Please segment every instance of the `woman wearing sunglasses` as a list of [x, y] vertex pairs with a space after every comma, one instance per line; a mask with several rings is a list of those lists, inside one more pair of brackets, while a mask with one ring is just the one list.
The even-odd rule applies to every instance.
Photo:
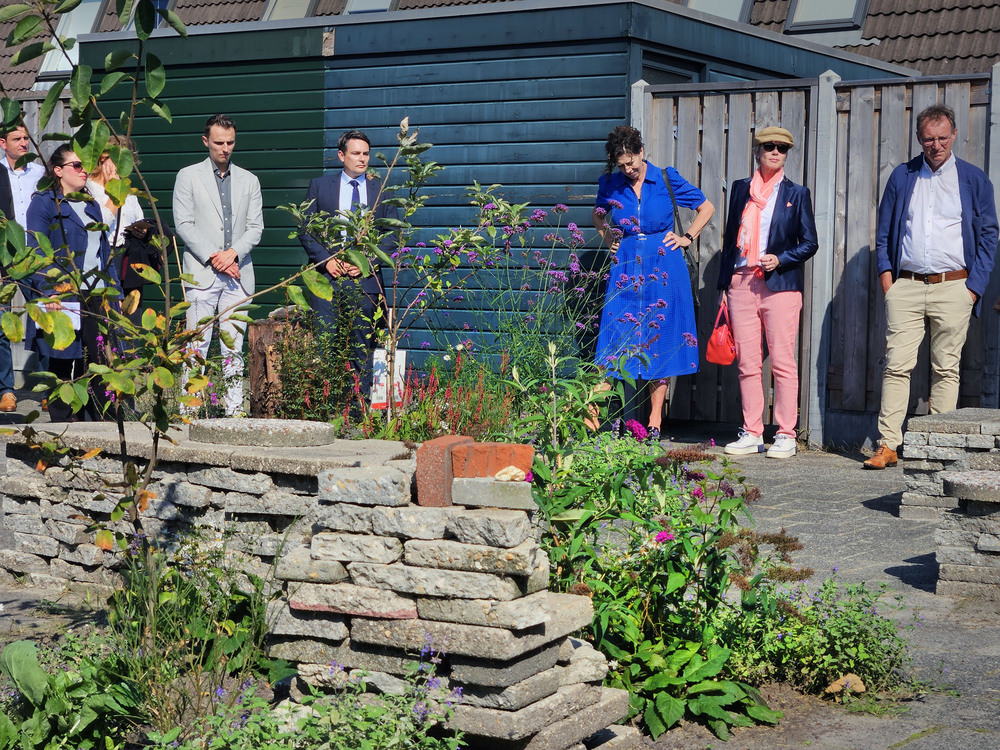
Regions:
[[[87, 226], [102, 223], [101, 209], [91, 200], [86, 200], [87, 173], [80, 159], [69, 144], [56, 149], [49, 161], [47, 175], [53, 179], [52, 186], [33, 195], [26, 216], [29, 245], [39, 248], [38, 236], [45, 236], [52, 246], [56, 263], [31, 278], [31, 298], [64, 294], [74, 288], [66, 272], [73, 268], [80, 273], [80, 291], [77, 297], [45, 303], [48, 311], [63, 310], [73, 321], [76, 335], [71, 345], [61, 349], [52, 348], [29, 316], [25, 336], [35, 351], [49, 358], [49, 370], [63, 381], [78, 378], [86, 372], [88, 362], [103, 362], [101, 333], [98, 324], [98, 317], [107, 318], [104, 304], [115, 304], [116, 295], [108, 297], [93, 292], [109, 285], [118, 286], [118, 277], [111, 259], [110, 248], [105, 231], [89, 231]], [[76, 421], [79, 417], [67, 404], [49, 395], [49, 415], [52, 422]], [[94, 420], [105, 418], [107, 400], [102, 393], [91, 392], [84, 410]]]
[[789, 458], [796, 454], [795, 428], [798, 415], [798, 378], [796, 360], [796, 340], [802, 303], [803, 265], [819, 249], [809, 190], [786, 179], [783, 167], [794, 142], [792, 134], [784, 128], [771, 126], [756, 131], [753, 151], [758, 167], [752, 177], [735, 182], [731, 188], [729, 212], [724, 236], [718, 285], [729, 310], [736, 351], [744, 425], [737, 439], [724, 447], [727, 454], [739, 455], [764, 452], [763, 415], [765, 404], [762, 378], [763, 334], [766, 338], [775, 385], [774, 416], [779, 431], [767, 453], [768, 458]]

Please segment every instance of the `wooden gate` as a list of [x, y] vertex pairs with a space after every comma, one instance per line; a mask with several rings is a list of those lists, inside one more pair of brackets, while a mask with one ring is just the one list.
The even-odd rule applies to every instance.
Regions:
[[[842, 83], [832, 72], [813, 80], [657, 86], [638, 84], [633, 88], [633, 122], [643, 131], [650, 160], [658, 166], [673, 165], [716, 205], [716, 215], [699, 239], [699, 341], [707, 340], [718, 300], [716, 281], [730, 184], [752, 173], [752, 131], [768, 125], [781, 125], [793, 133], [796, 143], [786, 163], [786, 175], [812, 191], [820, 243], [820, 251], [806, 266], [806, 286], [799, 340], [800, 366], [800, 430], [812, 444], [861, 444], [873, 438], [880, 399], [885, 343], [885, 310], [876, 276], [874, 247], [877, 205], [891, 170], [921, 151], [914, 130], [917, 112], [938, 101], [955, 109], [958, 132], [954, 154], [985, 170], [998, 183], [1000, 156], [989, 163], [991, 128], [1000, 129], [997, 102], [990, 96], [1000, 77], [998, 65], [992, 74]], [[996, 273], [984, 301], [982, 317], [972, 323], [963, 356], [960, 406], [997, 406], [1000, 389], [999, 318], [990, 308], [1000, 292]], [[722, 368], [702, 362], [702, 369], [695, 377], [678, 379], [669, 407], [672, 417], [733, 423], [741, 421], [735, 367]], [[930, 383], [926, 339], [912, 381], [910, 413], [924, 413]], [[765, 375], [768, 423], [773, 405], [773, 385], [768, 368]]]

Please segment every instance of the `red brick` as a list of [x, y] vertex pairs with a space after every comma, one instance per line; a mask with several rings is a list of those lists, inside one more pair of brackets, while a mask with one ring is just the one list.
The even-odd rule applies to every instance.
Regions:
[[426, 507], [447, 507], [452, 505], [451, 492], [453, 476], [453, 448], [462, 444], [473, 443], [473, 439], [467, 436], [449, 435], [424, 442], [417, 450], [416, 458], [417, 504]]
[[532, 446], [502, 443], [474, 443], [455, 446], [452, 451], [452, 466], [453, 476], [468, 478], [495, 476], [498, 471], [512, 465], [526, 472], [530, 471], [533, 459], [534, 451]]

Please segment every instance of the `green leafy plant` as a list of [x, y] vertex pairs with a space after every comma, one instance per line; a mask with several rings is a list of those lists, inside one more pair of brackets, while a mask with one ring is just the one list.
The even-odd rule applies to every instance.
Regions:
[[875, 592], [863, 583], [843, 585], [835, 576], [826, 579], [812, 594], [804, 587], [789, 591], [771, 583], [756, 587], [757, 595], [751, 600], [744, 598], [742, 605], [721, 613], [720, 637], [734, 652], [727, 670], [736, 677], [757, 684], [767, 681], [786, 681], [808, 692], [820, 692], [840, 677], [853, 673], [861, 678], [868, 692], [876, 693], [897, 688], [906, 681], [906, 668], [910, 661], [905, 640], [897, 623], [879, 610], [902, 609], [901, 597], [897, 596], [894, 603], [884, 601], [888, 587], [883, 583]]
[[[69, 638], [62, 653], [57, 653], [52, 660], [59, 665], [48, 671], [41, 666], [37, 645], [30, 641], [19, 641], [7, 645], [0, 654], [0, 669], [15, 689], [6, 693], [0, 720], [0, 748], [20, 748], [24, 750], [55, 750], [59, 748], [72, 748], [112, 750], [123, 747], [125, 737], [141, 716], [141, 696], [130, 682], [121, 680], [112, 667], [116, 660], [95, 654], [89, 649], [79, 649], [74, 638]], [[76, 658], [66, 659], [71, 651]]]
[[282, 667], [265, 659], [263, 645], [267, 629], [266, 608], [271, 589], [268, 580], [244, 567], [238, 554], [221, 540], [213, 541], [188, 536], [172, 549], [153, 547], [152, 564], [138, 552], [141, 545], [137, 542], [124, 570], [125, 586], [111, 597], [108, 604], [109, 622], [122, 657], [120, 666], [126, 678], [143, 692], [151, 725], [163, 729], [174, 726], [182, 718], [189, 720], [214, 712], [213, 698], [219, 690], [260, 673], [280, 676]]
[[404, 680], [405, 687], [401, 693], [376, 696], [366, 692], [368, 685], [362, 672], [346, 673], [340, 664], [330, 664], [330, 678], [340, 685], [331, 695], [310, 691], [295, 708], [286, 703], [276, 707], [255, 696], [253, 686], [245, 686], [237, 702], [222, 705], [194, 728], [176, 727], [166, 732], [149, 734], [154, 747], [175, 748], [182, 750], [253, 750], [277, 748], [284, 750], [315, 750], [347, 748], [362, 750], [391, 750], [395, 748], [419, 750], [457, 750], [461, 745], [462, 734], [444, 728], [461, 698], [461, 687], [449, 690], [436, 675], [435, 663], [442, 656], [429, 648], [419, 662], [414, 662]]

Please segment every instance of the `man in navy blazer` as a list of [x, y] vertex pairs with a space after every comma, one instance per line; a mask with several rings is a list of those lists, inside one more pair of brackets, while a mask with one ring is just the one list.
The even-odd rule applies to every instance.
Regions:
[[[14, 392], [14, 384], [13, 361], [10, 342], [5, 333], [0, 328], [0, 412], [13, 412], [16, 408], [16, 398]], [[5, 169], [0, 169], [0, 212], [7, 218], [15, 220], [14, 203], [9, 178]], [[0, 285], [4, 284], [3, 279], [5, 269], [0, 269]], [[6, 311], [9, 307], [4, 305], [1, 309]]]
[[909, 399], [910, 377], [924, 333], [925, 321], [929, 323], [932, 376], [929, 409], [934, 414], [957, 408], [960, 380], [960, 363], [971, 314], [978, 315], [993, 266], [999, 234], [993, 187], [985, 172], [951, 154], [957, 130], [953, 111], [944, 105], [932, 105], [918, 114], [916, 131], [924, 154], [896, 167], [888, 181], [879, 207], [876, 253], [880, 285], [885, 295], [887, 319], [886, 361], [878, 426], [880, 438], [878, 452], [864, 463], [865, 468], [880, 469], [897, 464], [897, 448], [902, 442], [902, 427]]
[[[373, 262], [371, 275], [362, 276], [360, 269], [331, 255], [331, 250], [309, 234], [303, 233], [299, 238], [312, 264], [321, 264], [316, 268], [331, 280], [334, 287], [333, 301], [327, 301], [309, 294], [309, 300], [319, 325], [333, 331], [343, 310], [350, 310], [353, 317], [350, 359], [353, 370], [359, 381], [361, 392], [367, 396], [371, 388], [373, 354], [375, 346], [375, 313], [384, 298], [381, 275], [377, 264]], [[307, 200], [312, 201], [306, 214], [322, 211], [332, 215], [368, 206], [376, 218], [398, 218], [397, 208], [384, 202], [393, 195], [383, 189], [381, 180], [367, 174], [370, 155], [370, 139], [358, 129], [343, 133], [338, 142], [338, 157], [344, 168], [340, 171], [313, 179], [308, 187]], [[388, 236], [381, 246], [384, 251], [391, 252], [392, 237]]]

